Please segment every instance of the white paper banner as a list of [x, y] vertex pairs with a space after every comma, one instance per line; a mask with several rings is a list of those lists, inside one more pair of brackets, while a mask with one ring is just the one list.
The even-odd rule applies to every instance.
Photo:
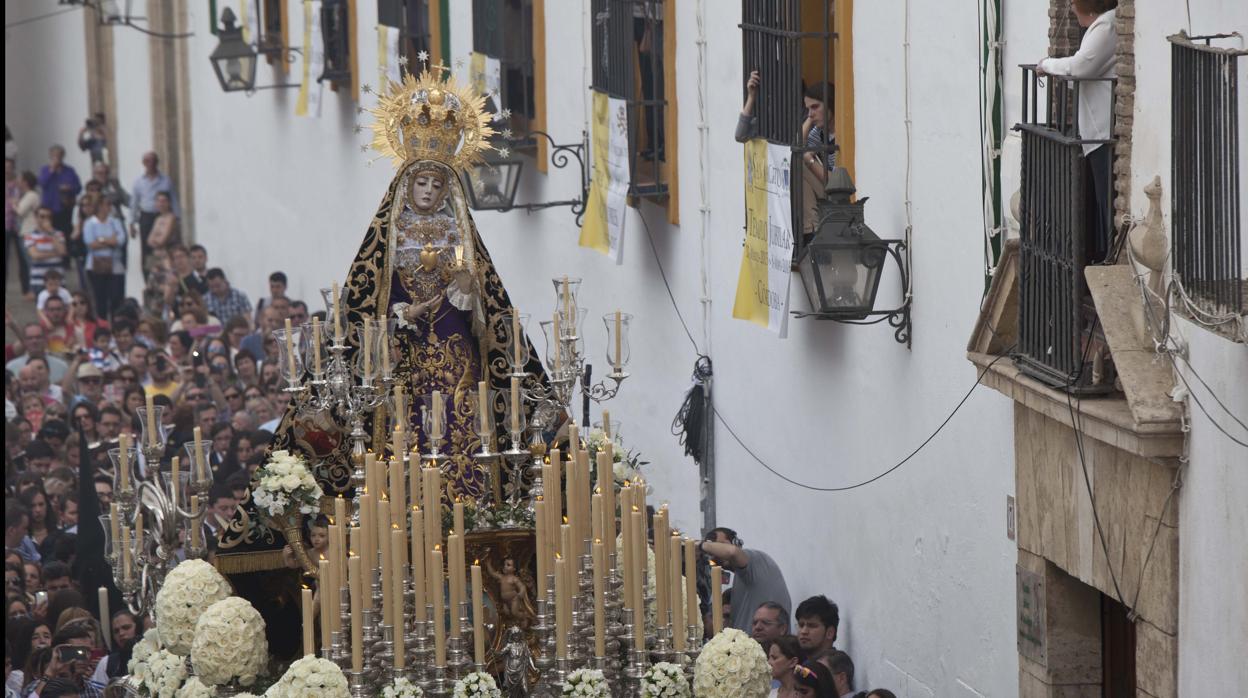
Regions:
[[768, 165], [767, 203], [768, 213], [768, 327], [781, 338], [786, 337], [789, 316], [790, 284], [794, 239], [792, 229], [791, 191], [790, 187], [792, 150], [787, 146], [768, 143], [767, 147]]
[[622, 263], [622, 254], [626, 215], [628, 209], [627, 200], [630, 178], [627, 106], [625, 100], [616, 98], [609, 98], [609, 139], [607, 165], [609, 176], [606, 199], [607, 229], [609, 245], [608, 256], [618, 264]]
[[321, 0], [304, 0], [310, 3], [311, 9], [310, 36], [311, 40], [310, 51], [305, 55], [310, 55], [310, 79], [307, 104], [307, 115], [318, 119], [321, 115], [321, 108], [324, 83], [317, 81], [324, 71], [324, 49], [321, 22]]

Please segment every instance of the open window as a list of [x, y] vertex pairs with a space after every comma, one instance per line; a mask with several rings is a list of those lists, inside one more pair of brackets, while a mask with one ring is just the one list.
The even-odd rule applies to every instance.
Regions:
[[754, 119], [746, 138], [760, 138], [793, 149], [791, 180], [802, 185], [793, 187], [793, 229], [801, 232], [795, 252], [810, 238], [818, 223], [814, 205], [822, 195], [827, 170], [833, 166], [845, 167], [853, 178], [854, 170], [852, 37], [852, 0], [742, 0], [743, 66], [743, 86], [755, 70], [759, 73], [759, 89], [752, 108]]
[[499, 91], [497, 108], [509, 110], [512, 119], [507, 126], [517, 134], [523, 134], [535, 129], [541, 115], [536, 97], [535, 44], [535, 0], [473, 0], [473, 51], [499, 61]]
[[332, 89], [336, 90], [343, 85], [350, 86], [353, 94], [358, 94], [356, 55], [356, 47], [353, 39], [355, 22], [354, 11], [355, 0], [322, 0], [321, 13], [321, 25], [324, 50], [324, 69], [319, 81], [330, 81]]
[[676, 180], [674, 91], [674, 3], [657, 0], [591, 0], [592, 38], [592, 89], [624, 101], [627, 107], [629, 149], [630, 197], [660, 199], [673, 193]]
[[260, 35], [257, 41], [257, 53], [265, 55], [269, 64], [277, 63], [284, 73], [288, 71], [288, 64], [286, 60], [286, 50], [289, 45], [288, 28], [287, 3], [283, 0], [257, 0], [259, 16]]
[[444, 35], [441, 24], [444, 0], [378, 0], [378, 24], [400, 30], [401, 53], [408, 59], [401, 69], [405, 73], [419, 73], [421, 66], [418, 57], [423, 51], [429, 56], [431, 64], [447, 63], [444, 47]]

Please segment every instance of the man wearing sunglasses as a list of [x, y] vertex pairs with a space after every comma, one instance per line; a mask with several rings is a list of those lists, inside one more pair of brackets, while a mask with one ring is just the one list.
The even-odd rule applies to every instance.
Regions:
[[720, 527], [711, 530], [699, 546], [699, 552], [709, 557], [725, 570], [733, 573], [734, 577], [731, 592], [732, 611], [730, 626], [748, 633], [752, 633], [754, 612], [765, 602], [772, 602], [786, 609], [791, 607], [790, 597], [784, 577], [777, 563], [764, 551], [745, 548], [743, 542], [732, 529]]

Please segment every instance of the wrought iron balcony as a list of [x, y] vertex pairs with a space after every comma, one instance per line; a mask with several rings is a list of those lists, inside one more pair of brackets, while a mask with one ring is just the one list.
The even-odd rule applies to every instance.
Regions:
[[1081, 138], [1079, 119], [1081, 92], [1091, 82], [1111, 82], [1110, 100], [1114, 79], [1078, 79], [1040, 75], [1033, 64], [1022, 67], [1023, 88], [1022, 121], [1014, 127], [1022, 134], [1020, 204], [1019, 337], [1015, 357], [1020, 370], [1044, 383], [1073, 392], [1101, 392], [1113, 383], [1100, 371], [1092, 370], [1098, 360], [1098, 325], [1083, 272], [1089, 260], [1088, 245], [1098, 221], [1087, 214], [1093, 189], [1083, 147], [1114, 142]]

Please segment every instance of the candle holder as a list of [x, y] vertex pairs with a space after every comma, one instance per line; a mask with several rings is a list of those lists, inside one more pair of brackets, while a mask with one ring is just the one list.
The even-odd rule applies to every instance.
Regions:
[[535, 503], [538, 497], [544, 496], [544, 486], [542, 472], [547, 447], [545, 442], [540, 434], [534, 434], [529, 446], [529, 453], [531, 460], [528, 470], [530, 484], [529, 489], [529, 499], [527, 507], [529, 514], [537, 515]]
[[383, 623], [380, 627], [380, 634], [381, 638], [377, 654], [378, 666], [377, 672], [380, 677], [380, 685], [388, 685], [394, 682], [398, 670], [394, 667], [395, 653], [395, 644], [394, 640], [395, 626]]
[[432, 679], [431, 677], [430, 686], [425, 692], [429, 695], [438, 698], [444, 698], [450, 695], [454, 683], [447, 680], [447, 670], [445, 666], [434, 666], [431, 671]]
[[450, 638], [448, 642], [448, 666], [451, 671], [451, 676], [457, 680], [463, 678], [468, 672], [468, 667], [472, 664], [467, 648], [471, 640], [471, 626], [467, 614], [468, 602], [462, 600], [459, 605], [457, 622], [460, 631], [459, 636]]
[[167, 408], [163, 405], [153, 405], [150, 416], [147, 407], [138, 407], [137, 411], [140, 421], [140, 438], [139, 445], [144, 456], [144, 471], [149, 473], [154, 469], [153, 462], [157, 469], [164, 454], [168, 439], [168, 426], [163, 422]]
[[113, 468], [113, 482], [114, 500], [127, 520], [132, 518], [137, 504], [137, 490], [135, 485], [139, 478], [138, 461], [138, 449], [132, 446], [125, 449], [125, 457], [128, 464], [129, 474], [123, 485], [121, 474], [122, 470], [121, 464], [123, 452], [120, 447], [108, 449], [108, 455]]
[[536, 622], [532, 629], [535, 634], [537, 652], [533, 658], [533, 662], [538, 674], [537, 681], [534, 687], [534, 693], [540, 695], [543, 690], [549, 687], [549, 682], [554, 666], [554, 629], [551, 619], [552, 611], [555, 607], [553, 595], [553, 590], [549, 590], [545, 598], [538, 598], [537, 605]]
[[[363, 464], [369, 436], [364, 427], [366, 417], [388, 400], [394, 383], [392, 373], [383, 366], [383, 345], [388, 341], [392, 328], [389, 321], [369, 320], [363, 323], [345, 323], [345, 333], [340, 337], [332, 336], [332, 323], [320, 326], [319, 333], [313, 330], [311, 323], [302, 325], [292, 329], [290, 348], [294, 355], [294, 367], [289, 356], [279, 362], [297, 415], [309, 418], [321, 416], [340, 426], [350, 441], [348, 460], [352, 467], [350, 482], [354, 492], [351, 525], [358, 525], [359, 498], [362, 493], [365, 479]], [[329, 317], [335, 314], [329, 289], [322, 289]], [[279, 352], [288, 352], [284, 328], [280, 331]], [[354, 346], [347, 341], [349, 336], [356, 339]], [[363, 349], [369, 347], [367, 362]], [[318, 356], [323, 360], [317, 370]], [[353, 351], [352, 358], [347, 357], [347, 351]], [[345, 317], [341, 307], [339, 317]]]
[[370, 692], [365, 674], [365, 672], [359, 672], [349, 671], [344, 673], [346, 673], [348, 680], [350, 695], [354, 698], [368, 698]]

